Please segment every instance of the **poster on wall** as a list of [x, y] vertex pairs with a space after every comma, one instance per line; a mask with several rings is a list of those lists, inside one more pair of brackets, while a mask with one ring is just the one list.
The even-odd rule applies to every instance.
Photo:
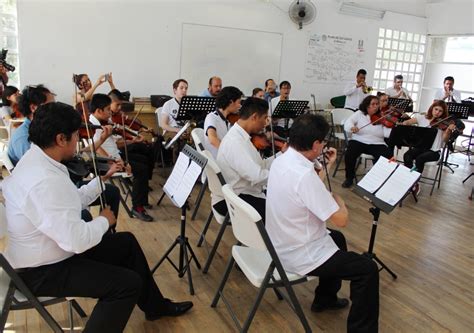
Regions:
[[339, 83], [345, 81], [353, 81], [357, 70], [365, 67], [364, 55], [366, 51], [364, 47], [365, 43], [364, 39], [353, 38], [351, 37], [328, 34], [311, 34], [308, 39], [307, 52], [305, 64], [305, 82], [312, 83]]

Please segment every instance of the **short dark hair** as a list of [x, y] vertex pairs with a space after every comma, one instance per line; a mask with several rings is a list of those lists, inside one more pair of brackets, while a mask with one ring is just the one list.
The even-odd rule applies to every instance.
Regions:
[[180, 83], [183, 82], [187, 84], [185, 85], [189, 85], [187, 81], [184, 79], [178, 79], [174, 81], [172, 85], [173, 89], [177, 89]]
[[261, 91], [263, 91], [263, 89], [258, 87], [254, 88], [252, 91], [252, 95], [253, 97], [258, 93]]
[[271, 79], [267, 79], [265, 82], [265, 87], [267, 87], [269, 82], [270, 81], [274, 81], [274, 80], [270, 78]]
[[403, 80], [403, 78], [404, 80], [403, 75], [399, 74], [399, 75], [394, 76], [394, 81], [397, 80]]
[[281, 91], [282, 87], [286, 85], [290, 88], [291, 88], [291, 85], [289, 81], [282, 81], [279, 86], [279, 87]]
[[359, 69], [356, 76], [359, 76], [360, 74], [367, 75], [367, 71], [364, 69]]
[[83, 73], [84, 74], [80, 74], [74, 75], [74, 81], [77, 87], [80, 88], [81, 81], [84, 76], [87, 76], [87, 74]]
[[7, 99], [19, 91], [19, 89], [13, 86], [6, 86], [1, 97], [2, 99], [2, 104], [7, 106], [11, 106], [11, 101]]
[[386, 96], [387, 94], [383, 92], [379, 91], [378, 91], [376, 95], [378, 98], [383, 97], [381, 96]]
[[323, 142], [329, 132], [330, 128], [329, 124], [325, 118], [319, 115], [309, 114], [305, 114], [296, 118], [289, 131], [289, 142], [290, 146], [299, 151], [306, 151], [311, 149], [315, 141]]
[[443, 83], [447, 81], [452, 81], [454, 84], [455, 79], [454, 81], [454, 77], [450, 76], [446, 76], [448, 77], [445, 77]]
[[240, 98], [242, 98], [243, 94], [238, 88], [231, 86], [227, 86], [229, 87], [224, 87], [218, 94], [216, 97], [216, 107], [219, 109], [224, 109], [228, 107], [231, 103], [239, 99]]
[[257, 113], [259, 117], [265, 114], [268, 114], [268, 102], [262, 99], [253, 97], [248, 97], [242, 104], [242, 106], [240, 110], [240, 119], [241, 119], [245, 120], [249, 118], [255, 113]]
[[42, 84], [34, 86], [26, 86], [22, 91], [21, 97], [20, 95], [18, 105], [19, 105], [19, 109], [23, 116], [27, 117], [31, 115], [30, 103], [38, 107], [43, 104], [47, 101], [47, 95], [52, 92]]
[[209, 80], [209, 86], [211, 86], [214, 79], [221, 79], [217, 76], [212, 76]]
[[364, 98], [364, 99], [359, 106], [359, 110], [363, 112], [366, 116], [368, 112], [368, 110], [367, 112], [368, 107], [373, 99], [378, 99], [378, 97], [376, 96], [370, 95]]
[[107, 95], [103, 94], [94, 94], [90, 102], [90, 112], [93, 113], [98, 109], [103, 109], [110, 105], [112, 103], [112, 99]]
[[69, 142], [73, 133], [77, 131], [81, 124], [81, 118], [77, 111], [72, 106], [59, 102], [53, 102], [42, 105], [36, 110], [34, 118], [31, 123], [29, 129], [29, 140], [41, 148], [47, 148], [55, 145], [57, 134], [64, 134]]

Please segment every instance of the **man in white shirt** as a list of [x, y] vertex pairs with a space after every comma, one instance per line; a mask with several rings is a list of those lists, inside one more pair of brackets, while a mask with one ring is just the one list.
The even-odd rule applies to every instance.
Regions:
[[192, 302], [174, 303], [164, 298], [154, 280], [142, 250], [134, 236], [128, 232], [109, 234], [104, 233], [117, 222], [110, 208], [103, 209], [98, 217], [87, 223], [81, 219], [81, 209], [97, 198], [101, 190], [99, 184], [118, 169], [115, 165], [102, 179], [96, 178], [88, 184], [78, 189], [71, 183], [67, 169], [60, 161], [73, 158], [79, 137], [78, 132], [81, 120], [77, 112], [70, 106], [60, 103], [49, 103], [38, 108], [30, 127], [30, 139], [33, 145], [17, 165], [11, 176], [4, 181], [3, 192], [5, 198], [9, 240], [5, 254], [7, 259], [36, 296], [64, 297], [73, 296], [98, 298], [97, 303], [85, 327], [84, 332], [122, 332], [136, 303], [149, 321], [164, 316], [180, 315], [192, 307]]
[[222, 89], [222, 80], [219, 76], [214, 76], [209, 79], [208, 88], [201, 93], [200, 96], [205, 97], [217, 97], [217, 96]]
[[[291, 92], [291, 85], [289, 81], [282, 81], [279, 86], [280, 94], [276, 97], [271, 99], [270, 105], [271, 109], [271, 114], [272, 116], [276, 108], [280, 101], [284, 101], [288, 100]], [[273, 129], [274, 133], [276, 133], [278, 138], [281, 139], [286, 138], [288, 134], [285, 130], [285, 126], [287, 121], [290, 126], [292, 122], [292, 120], [282, 118], [280, 119], [273, 119]]]
[[355, 111], [359, 109], [360, 104], [365, 97], [369, 95], [372, 88], [366, 85], [366, 77], [367, 73], [365, 69], [360, 69], [357, 73], [356, 80], [355, 84], [353, 83], [347, 85], [344, 90], [344, 95], [346, 95], [345, 105], [344, 108], [350, 109]]
[[385, 92], [388, 96], [392, 98], [407, 99], [411, 100], [408, 90], [402, 87], [403, 83], [403, 76], [401, 75], [395, 75], [393, 83], [393, 87], [387, 88]]
[[445, 102], [450, 102], [461, 103], [462, 99], [461, 98], [461, 93], [453, 88], [454, 86], [454, 79], [452, 76], [448, 76], [444, 79], [444, 83], [443, 88], [438, 90], [435, 95], [434, 100], [441, 100]]
[[[250, 97], [243, 102], [240, 111], [240, 118], [228, 132], [221, 142], [217, 156], [217, 162], [227, 183], [231, 185], [235, 193], [257, 210], [263, 219], [265, 219], [265, 201], [264, 186], [266, 186], [270, 166], [274, 158], [271, 157], [264, 160], [251, 141], [251, 135], [261, 132], [267, 123], [268, 115], [268, 103], [264, 100], [256, 98]], [[217, 198], [215, 202], [224, 198]]]
[[[316, 173], [313, 161], [322, 154], [330, 127], [326, 120], [320, 116], [306, 114], [296, 119], [290, 131], [288, 151], [276, 158], [271, 168], [268, 181], [266, 209], [267, 213], [266, 228], [285, 270], [302, 275], [319, 276], [319, 285], [315, 291], [315, 297], [311, 308], [315, 313], [330, 309], [339, 309], [348, 306], [348, 300], [338, 298], [337, 293], [341, 287], [341, 280], [350, 280], [352, 306], [349, 313], [347, 328], [347, 332], [377, 332], [378, 324], [378, 266], [366, 256], [347, 251], [346, 240], [341, 232], [327, 229], [326, 220], [338, 227], [345, 227], [348, 221], [348, 212], [344, 202], [339, 196], [331, 194], [325, 187], [323, 181], [325, 173]], [[336, 149], [330, 148], [325, 154], [330, 169], [336, 159]]]
[[161, 111], [160, 122], [160, 126], [163, 130], [166, 138], [171, 138], [181, 129], [184, 124], [182, 121], [176, 121], [176, 116], [177, 116], [180, 104], [182, 98], [187, 95], [188, 86], [188, 82], [183, 79], [179, 79], [174, 81], [172, 85], [173, 89], [174, 98], [167, 101], [163, 106]]
[[216, 104], [217, 110], [208, 114], [205, 119], [204, 128], [205, 135], [203, 144], [206, 150], [210, 151], [214, 158], [217, 158], [217, 154], [221, 141], [227, 133], [229, 128], [231, 125], [226, 117], [231, 114], [237, 114], [241, 106], [241, 100], [243, 93], [238, 88], [231, 86], [223, 88], [216, 98]]

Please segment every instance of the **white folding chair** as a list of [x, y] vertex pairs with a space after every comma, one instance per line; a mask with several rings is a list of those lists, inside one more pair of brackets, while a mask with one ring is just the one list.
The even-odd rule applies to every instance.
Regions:
[[[304, 313], [291, 285], [308, 281], [310, 277], [287, 272], [283, 268], [278, 256], [268, 235], [261, 217], [255, 209], [235, 194], [229, 185], [224, 185], [222, 189], [232, 223], [232, 230], [239, 243], [233, 246], [230, 259], [212, 303], [210, 307], [216, 307], [221, 297], [240, 332], [247, 332], [260, 303], [267, 288], [285, 288], [289, 298], [284, 297], [299, 318], [305, 332], [312, 332]], [[259, 289], [256, 299], [243, 325], [239, 322], [229, 303], [224, 296], [223, 290], [235, 262], [236, 262], [249, 281]]]
[[[54, 333], [63, 332], [62, 328], [45, 308], [45, 306], [64, 302], [68, 302], [69, 321], [71, 333], [74, 329], [73, 314], [73, 309], [79, 314], [82, 319], [88, 317], [75, 299], [68, 299], [64, 297], [35, 297], [17, 273], [8, 262], [4, 256], [0, 252], [0, 308], [1, 312], [0, 317], [0, 332], [3, 332], [7, 321], [8, 315], [10, 311], [30, 309], [35, 309], [46, 322]], [[0, 202], [0, 239], [3, 238], [6, 232], [6, 218], [4, 205]]]
[[[197, 198], [194, 205], [194, 209], [192, 215], [191, 220], [194, 220], [196, 216], [206, 189], [207, 185], [207, 181], [205, 172], [203, 172], [201, 176], [201, 187]], [[200, 128], [194, 128], [191, 132], [191, 136], [193, 140], [195, 147], [198, 152], [202, 152], [205, 149], [203, 145], [204, 137], [204, 130]]]

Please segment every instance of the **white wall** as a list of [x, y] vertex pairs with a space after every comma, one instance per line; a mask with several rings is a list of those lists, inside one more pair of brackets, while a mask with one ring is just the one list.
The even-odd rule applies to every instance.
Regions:
[[[274, 1], [270, 3], [261, 0], [181, 1], [77, 1], [19, 0], [19, 24], [21, 79], [22, 85], [28, 84], [45, 83], [58, 94], [58, 100], [70, 102], [73, 91], [71, 79], [72, 73], [89, 73], [92, 79], [105, 72], [112, 71], [118, 88], [131, 91], [133, 96], [147, 96], [151, 94], [171, 93], [171, 83], [179, 77], [180, 63], [181, 31], [182, 23], [193, 23], [283, 33], [283, 43], [280, 76], [276, 73], [274, 79], [279, 80], [289, 80], [293, 85], [292, 97], [308, 99], [313, 92], [318, 102], [326, 104], [331, 97], [342, 94], [344, 82], [337, 84], [304, 84], [304, 67], [307, 39], [311, 33], [329, 33], [366, 39], [366, 68], [369, 72], [369, 79], [373, 74], [378, 28], [383, 27], [418, 33], [426, 33], [427, 19], [387, 12], [384, 19], [380, 21], [342, 15], [337, 12], [341, 2], [332, 0], [317, 1], [318, 15], [314, 22], [300, 31], [288, 18], [287, 10], [290, 1]], [[198, 93], [207, 86], [208, 77], [204, 77], [198, 82], [190, 82], [190, 93]], [[252, 61], [252, 50], [235, 50], [235, 56]], [[232, 85], [229, 81], [223, 76], [224, 85]], [[261, 77], [262, 85], [266, 77]], [[98, 89], [105, 92], [108, 88]]]
[[470, 0], [443, 0], [437, 2], [427, 3], [426, 10], [426, 15], [428, 19], [428, 33], [434, 35], [459, 34], [474, 34], [474, 1]]

